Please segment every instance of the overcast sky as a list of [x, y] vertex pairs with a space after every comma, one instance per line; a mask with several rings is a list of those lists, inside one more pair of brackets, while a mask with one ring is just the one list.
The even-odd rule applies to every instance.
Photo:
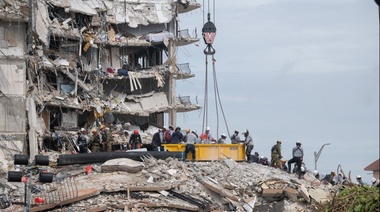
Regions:
[[[249, 130], [254, 140], [254, 150], [270, 159], [270, 148], [278, 139], [282, 140], [282, 151], [285, 159], [291, 159], [291, 151], [297, 140], [302, 142], [305, 154], [304, 160], [308, 169], [314, 170], [314, 151], [318, 151], [324, 143], [332, 143], [324, 148], [318, 161], [318, 170], [322, 173], [335, 171], [340, 163], [347, 175], [350, 170], [352, 179], [361, 174], [365, 182], [370, 183], [373, 174], [362, 169], [379, 158], [379, 12], [374, 0], [258, 0], [252, 1], [236, 0], [234, 1], [216, 1], [214, 22], [217, 28], [217, 35], [214, 43], [217, 79], [221, 101], [227, 120], [228, 132], [219, 110], [219, 133], [231, 133], [237, 128], [241, 133], [245, 128]], [[203, 51], [205, 47], [201, 34], [205, 7], [180, 16], [180, 25], [182, 29], [189, 29], [191, 34], [197, 28], [197, 37], [201, 38], [199, 46], [191, 45], [178, 48], [178, 63], [190, 63], [191, 70], [197, 77], [177, 82], [177, 96], [191, 96], [191, 101], [203, 105], [206, 66]], [[202, 131], [203, 110], [177, 114], [177, 126]], [[208, 124], [213, 135], [217, 135], [217, 125], [215, 109], [211, 61], [208, 66], [209, 74], [209, 107]]]

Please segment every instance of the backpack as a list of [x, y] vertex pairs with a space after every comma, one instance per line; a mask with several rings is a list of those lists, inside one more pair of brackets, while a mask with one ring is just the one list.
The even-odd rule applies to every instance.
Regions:
[[276, 145], [274, 145], [271, 149], [271, 153], [273, 153], [276, 149]]
[[168, 143], [172, 142], [171, 141], [171, 136], [169, 132], [170, 131], [166, 131], [164, 135], [164, 140]]

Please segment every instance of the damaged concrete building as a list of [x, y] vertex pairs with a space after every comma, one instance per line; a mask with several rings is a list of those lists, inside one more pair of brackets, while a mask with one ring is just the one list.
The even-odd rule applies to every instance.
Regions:
[[14, 154], [28, 153], [32, 159], [38, 152], [44, 139], [57, 132], [75, 131], [83, 127], [87, 129], [100, 124], [111, 125], [129, 123], [138, 126], [143, 130], [150, 126], [162, 127], [166, 123], [176, 126], [176, 113], [197, 110], [199, 106], [191, 103], [190, 97], [176, 97], [176, 80], [194, 77], [188, 64], [176, 64], [176, 47], [198, 42], [199, 39], [191, 37], [187, 29], [181, 31], [178, 23], [180, 14], [200, 8], [200, 4], [194, 1], [184, 0], [33, 0], [0, 0], [0, 143], [2, 150], [0, 156], [2, 173], [12, 162]]

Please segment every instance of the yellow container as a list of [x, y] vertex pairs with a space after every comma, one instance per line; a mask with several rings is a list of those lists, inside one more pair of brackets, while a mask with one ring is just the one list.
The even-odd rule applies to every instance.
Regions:
[[[245, 161], [246, 156], [245, 153], [245, 144], [195, 144], [196, 156], [196, 161], [204, 161], [219, 160], [227, 158], [230, 158], [236, 161]], [[162, 144], [167, 151], [174, 152], [184, 152], [186, 144]], [[193, 159], [190, 151], [186, 157], [189, 160]]]

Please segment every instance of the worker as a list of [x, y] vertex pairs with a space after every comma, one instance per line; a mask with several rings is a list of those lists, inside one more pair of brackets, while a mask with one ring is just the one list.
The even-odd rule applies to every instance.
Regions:
[[92, 131], [92, 135], [91, 150], [93, 152], [100, 152], [100, 135], [98, 133], [97, 129], [93, 129]]
[[226, 140], [227, 136], [223, 133], [222, 133], [220, 138], [218, 140], [218, 144], [225, 144], [226, 142]]
[[172, 142], [173, 144], [177, 144], [182, 142], [184, 141], [184, 137], [182, 133], [181, 134], [181, 129], [180, 127], [176, 127], [176, 128], [172, 135]]
[[281, 140], [277, 140], [276, 144], [272, 147], [271, 152], [271, 162], [270, 166], [273, 167], [282, 169], [281, 168], [282, 165], [280, 159], [282, 158], [281, 151]]
[[241, 140], [239, 136], [239, 131], [237, 130], [235, 130], [233, 135], [231, 137], [231, 143], [233, 144], [237, 144], [241, 142]]
[[192, 154], [192, 161], [195, 161], [195, 148], [194, 144], [196, 144], [197, 136], [196, 134], [192, 132], [190, 134], [190, 129], [186, 129], [186, 145], [184, 154], [184, 158], [182, 159], [186, 160], [188, 152], [191, 152]]
[[201, 138], [202, 143], [210, 143], [211, 141], [215, 141], [215, 140], [212, 136], [210, 132], [210, 127], [206, 127], [206, 130], [204, 134], [203, 132], [200, 136], [200, 140]]
[[[293, 158], [288, 161], [288, 173], [292, 172], [291, 171], [291, 165], [292, 163], [296, 163], [297, 165], [297, 167], [301, 167], [301, 164], [303, 160], [303, 156], [304, 156], [303, 150], [301, 146], [301, 142], [297, 141], [296, 143], [296, 147], [293, 148], [292, 153]], [[301, 177], [301, 173], [299, 168], [298, 173], [299, 180]]]
[[361, 188], [364, 184], [360, 175], [357, 175], [356, 179], [358, 183], [358, 184]]
[[162, 131], [161, 133], [162, 130], [160, 129], [159, 128], [157, 132], [153, 134], [152, 141], [151, 143], [153, 147], [153, 151], [160, 151], [161, 147], [161, 135]]
[[87, 153], [87, 146], [89, 143], [89, 139], [86, 133], [86, 130], [83, 128], [82, 127], [79, 133], [78, 132], [77, 144], [79, 148], [79, 153]]
[[102, 152], [106, 152], [111, 151], [111, 148], [109, 148], [109, 143], [110, 143], [108, 138], [108, 134], [106, 128], [106, 126], [105, 125], [101, 125], [99, 129], [100, 129], [101, 146], [101, 150]]
[[163, 127], [164, 143], [170, 144], [171, 142], [172, 144], [172, 135], [173, 131], [172, 133], [173, 127], [171, 126], [170, 125], [168, 130], [165, 126]]
[[136, 129], [130, 137], [130, 149], [140, 149], [142, 145], [142, 140], [138, 130]]
[[281, 165], [282, 170], [287, 171], [287, 165], [286, 164], [287, 160], [283, 158], [280, 159]]
[[372, 186], [375, 187], [380, 188], [380, 183], [379, 179], [373, 178], [372, 177], [371, 183], [372, 181]]
[[251, 163], [251, 151], [253, 150], [254, 146], [252, 137], [249, 134], [249, 132], [247, 128], [242, 134], [243, 134], [245, 138], [244, 143], [246, 147], [246, 155], [247, 159], [246, 159], [248, 163]]

